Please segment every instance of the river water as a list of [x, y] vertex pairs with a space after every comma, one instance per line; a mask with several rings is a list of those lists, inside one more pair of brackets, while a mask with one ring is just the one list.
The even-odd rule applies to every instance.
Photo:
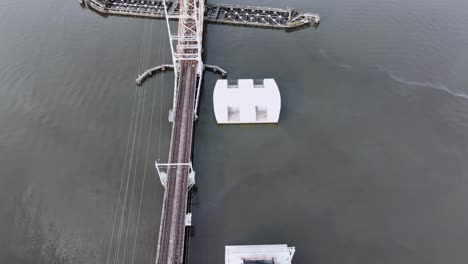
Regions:
[[[322, 18], [321, 26], [290, 33], [282, 31], [210, 25], [206, 27], [205, 62], [226, 68], [231, 78], [275, 78], [280, 87], [283, 105], [280, 123], [275, 126], [216, 126], [212, 107], [212, 92], [217, 77], [208, 72], [205, 80], [199, 119], [196, 125], [194, 163], [198, 188], [193, 197], [194, 231], [190, 247], [190, 263], [224, 263], [224, 245], [286, 243], [297, 248], [293, 263], [435, 263], [466, 263], [468, 238], [468, 77], [468, 2], [461, 0], [437, 1], [256, 0], [247, 4], [280, 7], [293, 6], [302, 11], [319, 12]], [[154, 170], [153, 161], [167, 161], [170, 130], [167, 114], [172, 102], [172, 73], [161, 75], [148, 81], [143, 88], [135, 88], [135, 75], [150, 66], [171, 62], [164, 21], [119, 17], [103, 17], [80, 7], [77, 1], [42, 0], [0, 0], [0, 220], [0, 263], [153, 263], [157, 238], [163, 190]], [[241, 0], [219, 0], [225, 3], [248, 3]]]

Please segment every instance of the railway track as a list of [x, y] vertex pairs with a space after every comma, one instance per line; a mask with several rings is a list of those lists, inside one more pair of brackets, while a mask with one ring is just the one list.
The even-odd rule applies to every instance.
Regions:
[[[163, 205], [163, 213], [161, 219], [160, 234], [158, 242], [158, 248], [156, 262], [158, 264], [174, 264], [182, 263], [185, 237], [185, 219], [187, 207], [188, 183], [188, 167], [182, 166], [177, 166], [168, 170], [168, 178]], [[170, 163], [188, 163], [191, 159], [192, 142], [193, 136], [194, 108], [196, 85], [196, 80], [197, 76], [196, 71], [197, 62], [191, 61], [182, 62], [174, 119], [170, 151]]]
[[[174, 109], [173, 127], [170, 147], [169, 160], [169, 164], [190, 164], [191, 158], [194, 120], [195, 114], [194, 110], [195, 104], [197, 85], [197, 78], [199, 66], [198, 61], [192, 54], [197, 54], [197, 50], [193, 48], [193, 37], [197, 37], [198, 32], [196, 28], [196, 22], [193, 17], [196, 13], [197, 0], [180, 0], [180, 13], [186, 15], [180, 17], [178, 25], [178, 35], [183, 36], [178, 40], [177, 49], [180, 58], [179, 67], [174, 70], [178, 72], [177, 88], [175, 92], [176, 98]], [[180, 166], [168, 167], [167, 176], [167, 182], [164, 197], [156, 260], [155, 264], [183, 264], [185, 234], [185, 222], [187, 207], [189, 167], [185, 166]]]

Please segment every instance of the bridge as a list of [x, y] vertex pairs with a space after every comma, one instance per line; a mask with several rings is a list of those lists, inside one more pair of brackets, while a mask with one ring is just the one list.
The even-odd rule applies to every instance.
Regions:
[[[307, 26], [311, 24], [317, 25], [320, 21], [320, 16], [316, 13], [301, 13], [292, 8], [288, 8], [284, 9], [278, 8], [260, 7], [245, 5], [211, 4], [205, 4], [203, 12], [206, 22], [242, 26], [272, 28], [281, 29], [293, 29]], [[171, 19], [175, 19], [181, 8], [181, 4], [186, 0], [179, 0], [167, 1], [166, 6], [163, 0], [88, 0], [88, 6], [103, 15], [118, 15], [125, 16], [146, 17], [164, 19], [166, 11], [170, 15]]]
[[193, 173], [188, 165], [191, 159], [192, 140], [193, 136], [194, 108], [197, 72], [197, 61], [188, 61], [181, 63], [179, 86], [176, 103], [169, 158], [169, 164], [176, 164], [169, 167], [167, 173], [166, 190], [164, 194], [163, 206], [159, 236], [156, 263], [164, 264], [173, 263], [182, 263], [183, 259], [185, 236], [185, 230], [187, 206], [187, 199], [189, 184], [189, 174]]
[[[203, 26], [205, 21], [217, 23], [246, 26], [254, 26], [285, 29], [300, 27], [319, 23], [320, 19], [319, 14], [305, 13], [300, 13], [291, 8], [282, 9], [233, 5], [225, 5], [205, 4], [205, 0], [80, 0], [86, 6], [104, 15], [116, 15], [159, 18], [165, 18], [169, 34], [172, 58], [172, 65], [166, 64], [151, 68], [138, 77], [136, 81], [139, 85], [148, 77], [158, 71], [163, 71], [167, 68], [172, 68], [175, 74], [173, 108], [169, 119], [173, 122], [168, 164], [155, 164], [162, 183], [165, 188], [155, 264], [183, 264], [187, 238], [186, 227], [191, 221], [188, 200], [190, 188], [195, 184], [195, 173], [191, 163], [194, 123], [196, 119], [202, 79], [205, 68], [210, 68], [225, 76], [226, 72], [217, 66], [205, 65], [202, 59]], [[177, 20], [177, 28], [173, 30], [174, 24], [169, 20]]]

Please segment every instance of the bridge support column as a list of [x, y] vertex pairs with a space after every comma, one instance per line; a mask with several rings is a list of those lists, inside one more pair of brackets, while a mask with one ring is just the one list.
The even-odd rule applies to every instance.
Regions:
[[191, 213], [187, 213], [186, 215], [185, 222], [185, 226], [191, 226], [192, 224], [192, 215]]
[[191, 170], [191, 173], [190, 171], [188, 176], [189, 178], [188, 189], [191, 189], [195, 184], [195, 171], [193, 170]]
[[168, 176], [170, 170], [176, 170], [180, 168], [187, 167], [188, 167], [188, 189], [191, 189], [195, 184], [195, 172], [193, 169], [192, 163], [158, 163], [156, 160], [155, 165], [155, 167], [158, 173], [161, 183], [166, 190], [167, 186]]
[[167, 172], [160, 172], [159, 175], [161, 183], [166, 190], [167, 187]]

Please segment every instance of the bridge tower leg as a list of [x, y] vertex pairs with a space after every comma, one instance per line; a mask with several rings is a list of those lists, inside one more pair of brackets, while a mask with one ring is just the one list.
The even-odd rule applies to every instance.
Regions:
[[[181, 62], [186, 61], [197, 61], [197, 87], [196, 98], [194, 108], [194, 114], [196, 115], [200, 93], [201, 86], [203, 75], [204, 66], [202, 58], [203, 22], [204, 18], [204, 0], [180, 1], [180, 11], [178, 15], [169, 14], [166, 2], [166, 0], [163, 0], [165, 15], [168, 31], [175, 76], [173, 106], [174, 110], [176, 103], [180, 76]], [[178, 21], [177, 29], [172, 30], [170, 19], [177, 19]]]
[[165, 189], [167, 186], [168, 174], [169, 170], [180, 169], [178, 168], [188, 167], [188, 189], [191, 189], [195, 184], [195, 172], [193, 169], [192, 163], [158, 163], [156, 160], [155, 165], [155, 167], [158, 173], [161, 183]]

